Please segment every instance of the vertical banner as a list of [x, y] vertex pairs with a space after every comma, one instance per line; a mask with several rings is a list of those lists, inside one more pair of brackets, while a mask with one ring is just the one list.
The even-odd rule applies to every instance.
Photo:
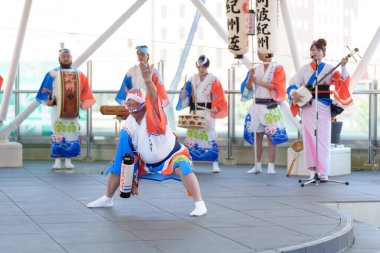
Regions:
[[235, 55], [236, 58], [242, 58], [245, 53], [248, 52], [248, 46], [247, 23], [247, 14], [249, 10], [249, 5], [248, 0], [226, 0], [227, 27], [228, 37], [228, 48], [231, 53]]
[[267, 54], [270, 58], [273, 53], [277, 51], [279, 47], [279, 35], [280, 29], [279, 25], [280, 19], [280, 0], [257, 0], [256, 4], [257, 30], [257, 36], [258, 52], [260, 53]]

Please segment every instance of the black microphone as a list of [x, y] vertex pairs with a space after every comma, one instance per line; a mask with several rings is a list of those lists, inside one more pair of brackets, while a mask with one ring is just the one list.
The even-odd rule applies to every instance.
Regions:
[[314, 62], [317, 67], [318, 65], [318, 60], [314, 57], [316, 56], [311, 56], [311, 58]]

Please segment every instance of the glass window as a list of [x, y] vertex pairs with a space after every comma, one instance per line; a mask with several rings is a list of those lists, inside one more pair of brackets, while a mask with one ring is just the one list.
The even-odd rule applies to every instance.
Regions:
[[161, 17], [163, 18], [167, 18], [167, 7], [168, 9], [167, 5], [162, 5], [161, 8]]
[[186, 36], [185, 30], [186, 31], [185, 27], [181, 26], [183, 27], [179, 27], [179, 38], [182, 40], [184, 40]]
[[186, 8], [184, 4], [180, 4], [179, 7], [179, 16], [180, 18], [184, 18], [186, 15]]

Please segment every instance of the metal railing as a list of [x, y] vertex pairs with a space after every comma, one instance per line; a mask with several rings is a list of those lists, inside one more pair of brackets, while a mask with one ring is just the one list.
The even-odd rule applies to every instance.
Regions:
[[377, 89], [377, 80], [373, 80], [369, 85], [369, 89], [367, 90], [357, 90], [353, 91], [353, 94], [356, 94], [369, 95], [369, 107], [368, 111], [369, 115], [368, 134], [368, 164], [372, 164], [376, 163], [374, 159], [375, 157], [375, 148], [377, 145], [377, 95], [380, 94], [380, 90]]
[[[373, 80], [369, 85], [369, 89], [352, 91], [354, 95], [369, 95], [369, 106], [368, 110], [369, 116], [368, 149], [368, 163], [374, 163], [375, 149], [377, 146], [377, 96], [380, 92], [377, 88], [377, 81]], [[234, 71], [230, 69], [228, 77], [232, 79], [229, 81], [229, 90], [225, 91], [228, 99], [229, 113], [228, 117], [227, 140], [227, 159], [231, 159], [232, 155], [232, 146], [235, 140], [235, 95], [240, 94], [240, 90], [231, 90], [230, 88], [233, 87]], [[93, 139], [92, 128], [93, 119], [92, 114], [92, 109], [87, 109], [86, 130], [86, 156], [90, 157], [91, 150], [90, 150]], [[20, 100], [19, 95], [22, 94], [33, 93], [37, 93], [37, 90], [23, 89], [17, 89], [19, 86], [19, 80], [17, 77], [16, 82], [16, 88], [13, 92], [15, 95], [15, 115], [19, 114]], [[93, 90], [93, 94], [116, 94], [118, 90]], [[19, 131], [17, 127], [14, 139], [18, 141], [20, 136]], [[179, 90], [167, 90], [168, 94], [179, 94]], [[91, 63], [88, 63], [88, 76], [91, 77]], [[89, 77], [90, 85], [92, 85], [92, 81]], [[4, 92], [1, 90], [0, 94]]]

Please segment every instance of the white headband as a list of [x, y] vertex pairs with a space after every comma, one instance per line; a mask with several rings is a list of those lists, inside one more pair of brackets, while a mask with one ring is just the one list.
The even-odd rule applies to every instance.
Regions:
[[202, 62], [201, 59], [198, 59], [198, 65], [201, 66], [202, 66], [207, 63], [208, 59], [205, 55], [205, 58]]
[[131, 99], [139, 103], [144, 103], [145, 101], [146, 93], [144, 89], [140, 88], [134, 88], [130, 90], [129, 90], [127, 94], [126, 101], [129, 99]]

